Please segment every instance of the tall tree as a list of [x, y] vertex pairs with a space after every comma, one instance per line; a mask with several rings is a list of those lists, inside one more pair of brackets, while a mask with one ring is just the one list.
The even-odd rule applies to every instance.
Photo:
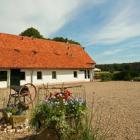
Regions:
[[19, 35], [24, 36], [25, 36], [37, 38], [43, 38], [43, 37], [38, 30], [32, 27], [28, 28]]

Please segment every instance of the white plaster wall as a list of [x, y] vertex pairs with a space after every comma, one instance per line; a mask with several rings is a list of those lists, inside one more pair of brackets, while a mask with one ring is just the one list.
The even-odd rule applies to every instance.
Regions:
[[[33, 70], [33, 76], [32, 80], [33, 84], [40, 84], [55, 83], [70, 82], [86, 81], [90, 81], [90, 79], [85, 79], [84, 72], [85, 71], [75, 70], [47, 70], [35, 69], [37, 70]], [[42, 73], [42, 80], [38, 80], [37, 77], [37, 71], [41, 71]], [[52, 79], [52, 71], [56, 71], [56, 79]], [[77, 71], [78, 77], [76, 78], [74, 78], [73, 71]], [[30, 71], [29, 73], [31, 73]]]
[[9, 71], [10, 70], [0, 69], [0, 71], [7, 71], [7, 81], [0, 81], [0, 88], [7, 88], [8, 87], [9, 79], [8, 80], [9, 75]]
[[0, 81], [0, 88], [6, 88], [7, 86], [7, 81]]
[[30, 70], [22, 69], [21, 72], [25, 72], [25, 80], [20, 80], [20, 85], [23, 85], [27, 83], [31, 83], [31, 72], [33, 71]]
[[[20, 70], [25, 72], [25, 80], [21, 80], [20, 83], [20, 85], [23, 85], [27, 83], [31, 83], [31, 82], [36, 85], [43, 84], [51, 83], [55, 83], [72, 82], [89, 81], [92, 79], [85, 79], [84, 71], [76, 70], [51, 70], [37, 69], [31, 70], [25, 69]], [[5, 88], [9, 86], [10, 80], [10, 70], [7, 70], [7, 75], [8, 73], [7, 80], [8, 81], [0, 81], [0, 88]], [[41, 71], [42, 73], [42, 80], [38, 80], [37, 77], [37, 71]], [[52, 79], [52, 71], [56, 71], [56, 79]], [[73, 71], [77, 71], [78, 78], [74, 78]]]

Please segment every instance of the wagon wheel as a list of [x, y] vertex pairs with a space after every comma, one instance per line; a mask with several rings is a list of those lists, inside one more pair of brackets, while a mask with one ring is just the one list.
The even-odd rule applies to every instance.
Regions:
[[27, 106], [32, 105], [33, 107], [33, 103], [35, 100], [37, 92], [36, 88], [33, 84], [29, 83], [27, 84], [26, 84], [23, 86], [22, 87], [19, 92], [19, 101], [21, 102], [25, 102], [23, 103]]

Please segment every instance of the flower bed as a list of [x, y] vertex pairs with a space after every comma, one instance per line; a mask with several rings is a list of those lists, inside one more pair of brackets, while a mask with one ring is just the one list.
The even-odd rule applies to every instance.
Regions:
[[73, 94], [67, 90], [63, 91], [65, 92], [50, 93], [50, 95], [45, 98], [45, 100], [38, 104], [34, 109], [32, 113], [31, 125], [36, 128], [37, 131], [39, 131], [43, 129], [53, 129], [56, 133], [59, 139], [67, 136], [70, 134], [78, 133], [76, 132], [79, 130], [75, 129], [79, 127], [77, 126], [80, 125], [82, 119], [86, 112], [86, 102], [84, 99], [80, 98], [75, 98], [71, 95]]

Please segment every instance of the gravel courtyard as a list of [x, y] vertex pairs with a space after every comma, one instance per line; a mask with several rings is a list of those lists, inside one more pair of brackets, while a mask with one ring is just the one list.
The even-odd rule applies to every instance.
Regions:
[[96, 82], [86, 83], [84, 84], [86, 88], [87, 96], [88, 101], [90, 102], [92, 98], [92, 93], [95, 92], [94, 97], [94, 107], [93, 124], [95, 127], [99, 127], [102, 131], [101, 133], [106, 135], [107, 137], [108, 135], [108, 139], [119, 140], [140, 140], [140, 82], [134, 82], [116, 81], [112, 81], [110, 82]]
[[[98, 130], [100, 134], [105, 136], [108, 140], [140, 140], [140, 82], [135, 82], [117, 81], [103, 82], [99, 82], [93, 81], [95, 82], [86, 83], [82, 83], [85, 87], [87, 100], [89, 105], [92, 101], [94, 101], [93, 106], [93, 115], [92, 122], [95, 131]], [[2, 132], [0, 132], [1, 136], [0, 139], [6, 139], [5, 135], [6, 136], [11, 137], [6, 134], [2, 134]], [[19, 134], [21, 138], [23, 134]], [[2, 90], [1, 93], [3, 93]]]

